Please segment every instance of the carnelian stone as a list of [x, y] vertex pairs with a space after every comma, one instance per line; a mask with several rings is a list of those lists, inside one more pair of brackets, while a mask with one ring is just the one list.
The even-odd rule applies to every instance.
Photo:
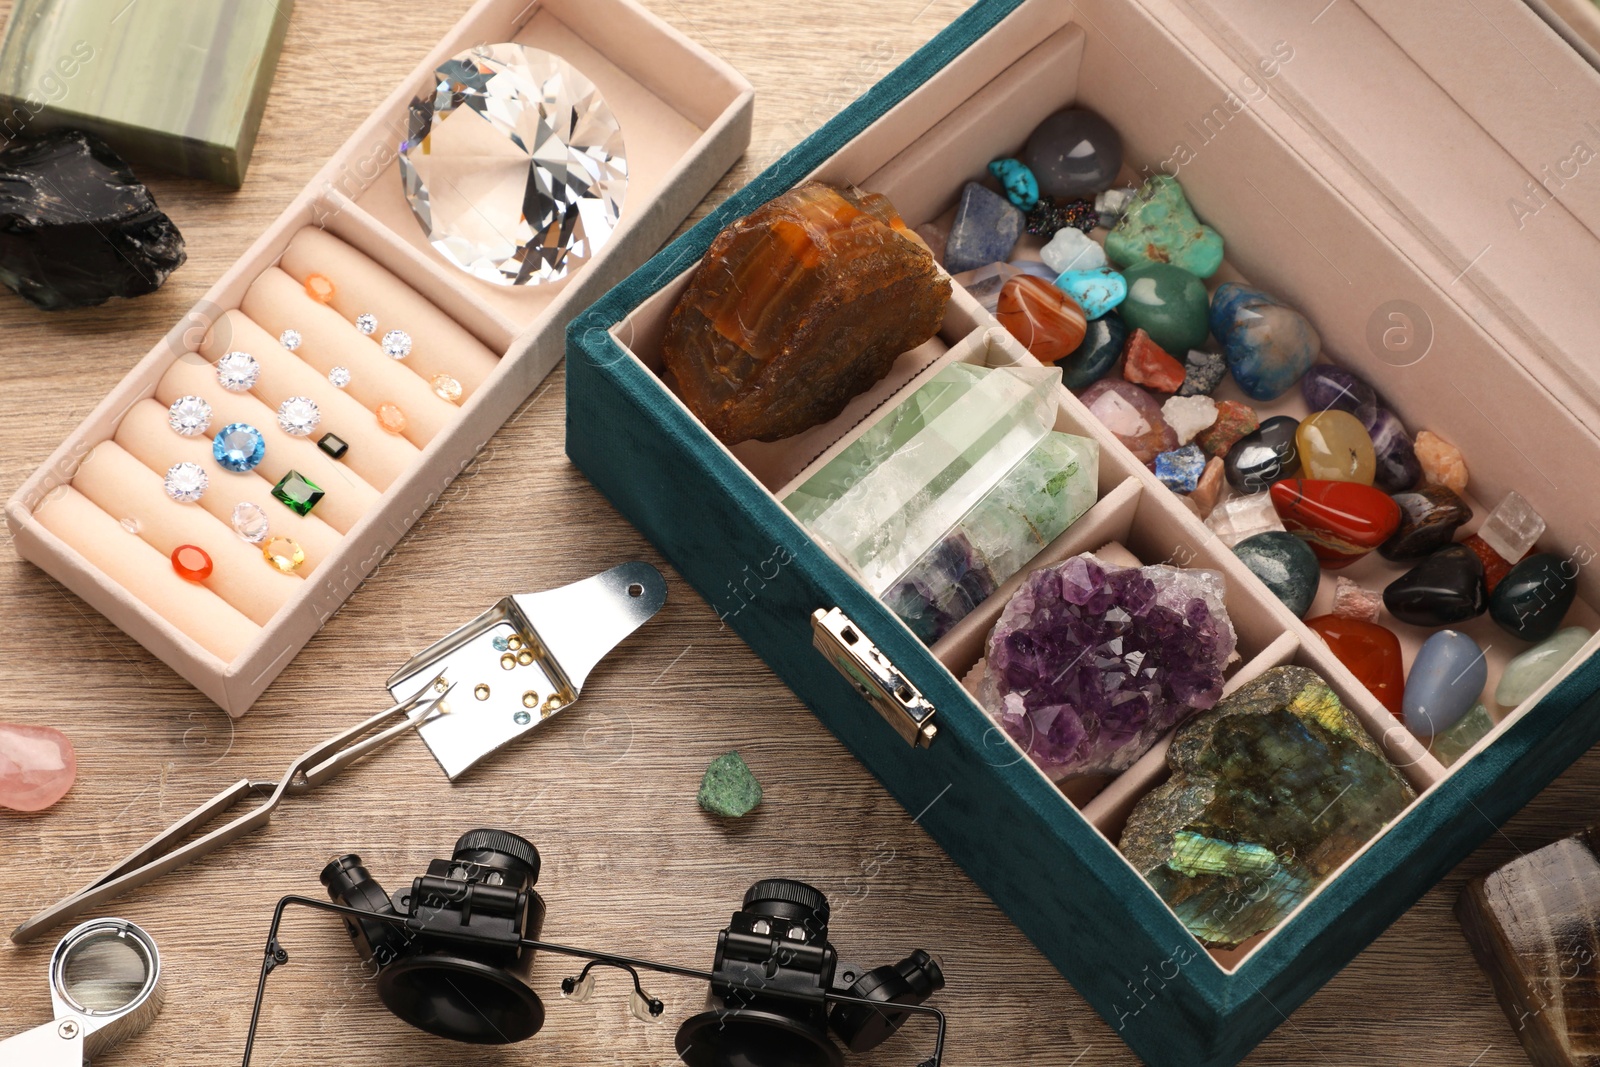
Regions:
[[1305, 624], [1323, 639], [1333, 653], [1390, 712], [1398, 717], [1402, 715], [1405, 677], [1402, 650], [1397, 636], [1387, 628], [1373, 622], [1330, 614], [1307, 619]]
[[310, 298], [319, 303], [325, 305], [331, 303], [336, 291], [334, 285], [327, 277], [316, 273], [307, 275], [304, 284], [305, 290]]
[[1175, 393], [1184, 383], [1186, 372], [1182, 364], [1156, 344], [1143, 329], [1138, 329], [1130, 336], [1124, 351], [1124, 376], [1126, 380], [1162, 393]]
[[1354, 482], [1307, 479], [1285, 479], [1272, 484], [1270, 491], [1272, 503], [1286, 529], [1307, 541], [1325, 569], [1338, 569], [1354, 563], [1381, 544], [1397, 530], [1401, 520], [1401, 508], [1392, 498], [1373, 487]]
[[1087, 320], [1084, 311], [1068, 293], [1050, 283], [1031, 275], [1021, 274], [1007, 281], [999, 293], [996, 316], [1000, 323], [1041, 362], [1052, 363], [1072, 354], [1082, 342], [1086, 334]]
[[202, 549], [193, 545], [180, 545], [171, 553], [171, 559], [175, 572], [184, 579], [193, 582], [202, 582], [213, 573], [213, 563], [211, 557]]

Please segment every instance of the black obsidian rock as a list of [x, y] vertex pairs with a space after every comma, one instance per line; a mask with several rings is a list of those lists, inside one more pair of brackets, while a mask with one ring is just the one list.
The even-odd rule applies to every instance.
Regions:
[[1481, 615], [1489, 607], [1483, 563], [1470, 548], [1459, 544], [1452, 544], [1431, 554], [1406, 573], [1390, 583], [1383, 592], [1384, 605], [1396, 619], [1417, 626], [1449, 626]]
[[0, 280], [40, 309], [51, 310], [96, 306], [113, 297], [134, 297], [156, 291], [187, 258], [181, 234], [125, 162], [98, 138], [80, 131], [62, 130], [0, 150]]

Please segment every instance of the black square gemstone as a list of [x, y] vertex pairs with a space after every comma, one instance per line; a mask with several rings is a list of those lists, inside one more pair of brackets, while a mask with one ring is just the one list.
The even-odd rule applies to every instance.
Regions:
[[328, 432], [318, 442], [318, 447], [326, 454], [336, 460], [341, 459], [348, 450], [348, 443], [334, 434]]

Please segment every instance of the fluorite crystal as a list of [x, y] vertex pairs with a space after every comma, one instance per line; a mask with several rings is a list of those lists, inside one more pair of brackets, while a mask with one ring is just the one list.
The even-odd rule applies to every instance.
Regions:
[[53, 805], [68, 792], [75, 780], [77, 766], [73, 747], [65, 735], [50, 727], [15, 724], [0, 724], [0, 807], [25, 812], [41, 811]]
[[558, 282], [595, 256], [609, 239], [620, 218], [628, 187], [629, 169], [619, 122], [591, 80], [567, 61], [549, 52], [514, 43], [481, 44], [442, 63], [426, 93], [411, 102], [407, 136], [400, 146], [400, 173], [406, 198], [427, 239], [442, 256], [475, 277], [501, 286]]
[[121, 158], [99, 139], [81, 131], [59, 130], [32, 141], [17, 141], [0, 151], [0, 280], [38, 308], [52, 310], [96, 306], [113, 297], [135, 297], [155, 291], [187, 259], [182, 235]]
[[1123, 853], [1200, 941], [1229, 948], [1276, 926], [1332, 872], [1407, 806], [1416, 794], [1324, 680], [1306, 667], [1273, 667], [1179, 730], [1166, 757], [1172, 777], [1138, 802], [1119, 841]]
[[1114, 127], [1097, 113], [1079, 108], [1067, 108], [1048, 116], [1030, 135], [1020, 159], [1036, 177], [1039, 189], [1045, 194], [1064, 199], [1091, 196], [1109, 187], [1121, 166], [1123, 155], [1122, 140]]
[[730, 751], [714, 759], [704, 773], [697, 797], [698, 804], [709, 813], [728, 818], [742, 818], [760, 804], [763, 794], [761, 785], [737, 751]]
[[1160, 566], [1117, 567], [1086, 553], [1032, 572], [1007, 604], [989, 639], [979, 702], [1053, 780], [1125, 770], [1173, 726], [1217, 703], [1222, 691], [1223, 671], [1235, 651], [1235, 634], [1225, 609], [1223, 580], [1217, 572]]
[[920, 558], [882, 597], [919, 637], [931, 645], [1091, 507], [1097, 498], [1098, 445], [1091, 439], [1051, 431], [968, 512], [943, 539]]
[[920, 345], [938, 332], [950, 294], [950, 281], [883, 196], [844, 191], [810, 182], [783, 195], [723, 230], [716, 238], [670, 318], [663, 343], [663, 358], [686, 404], [711, 431], [728, 445], [751, 439], [774, 440], [798, 433], [837, 416], [851, 399], [883, 377], [900, 354]]
[[[991, 501], [1002, 528], [1045, 517], [1049, 500], [1079, 500], [1096, 485], [1098, 453], [1085, 439], [1072, 438], [1072, 450], [1042, 454], [1031, 467], [1024, 462], [1052, 433], [1060, 371], [1030, 367], [986, 368], [953, 362], [880, 419], [784, 499], [785, 506], [815, 535], [850, 563], [873, 594], [883, 595], [914, 570], [923, 556], [960, 527], [985, 555], [994, 550], [995, 539], [988, 532]], [[991, 498], [1015, 471], [1022, 481]], [[1051, 481], [1065, 472], [1068, 485]]]
[[1289, 390], [1314, 363], [1320, 351], [1320, 336], [1304, 316], [1263, 291], [1226, 281], [1214, 291], [1210, 308], [1210, 330], [1224, 348], [1234, 380], [1251, 400], [1271, 402]]
[[1131, 327], [1144, 329], [1164, 349], [1170, 352], [1184, 353], [1205, 343], [1208, 335], [1208, 295], [1203, 283], [1194, 275], [1171, 264], [1157, 262], [1136, 264], [1123, 271], [1129, 294], [1121, 306], [1121, 314]]
[[1487, 665], [1483, 651], [1471, 637], [1458, 631], [1445, 629], [1434, 632], [1416, 653], [1405, 683], [1403, 706], [1405, 726], [1420, 738], [1428, 738], [1451, 728], [1477, 703], [1487, 682]]
[[1199, 278], [1209, 278], [1220, 267], [1223, 257], [1223, 239], [1217, 231], [1199, 221], [1188, 202], [1177, 179], [1161, 173], [1145, 181], [1107, 238], [1105, 249], [1113, 262], [1125, 266], [1143, 262], [1169, 263]]

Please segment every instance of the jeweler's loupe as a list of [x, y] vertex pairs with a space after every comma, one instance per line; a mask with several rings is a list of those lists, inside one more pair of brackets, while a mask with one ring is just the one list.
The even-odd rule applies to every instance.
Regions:
[[77, 926], [60, 941], [51, 958], [49, 978], [54, 1020], [0, 1042], [0, 1067], [79, 1067], [147, 1028], [159, 1012], [163, 1001], [159, 953], [152, 937], [134, 923], [119, 919], [98, 919]]

